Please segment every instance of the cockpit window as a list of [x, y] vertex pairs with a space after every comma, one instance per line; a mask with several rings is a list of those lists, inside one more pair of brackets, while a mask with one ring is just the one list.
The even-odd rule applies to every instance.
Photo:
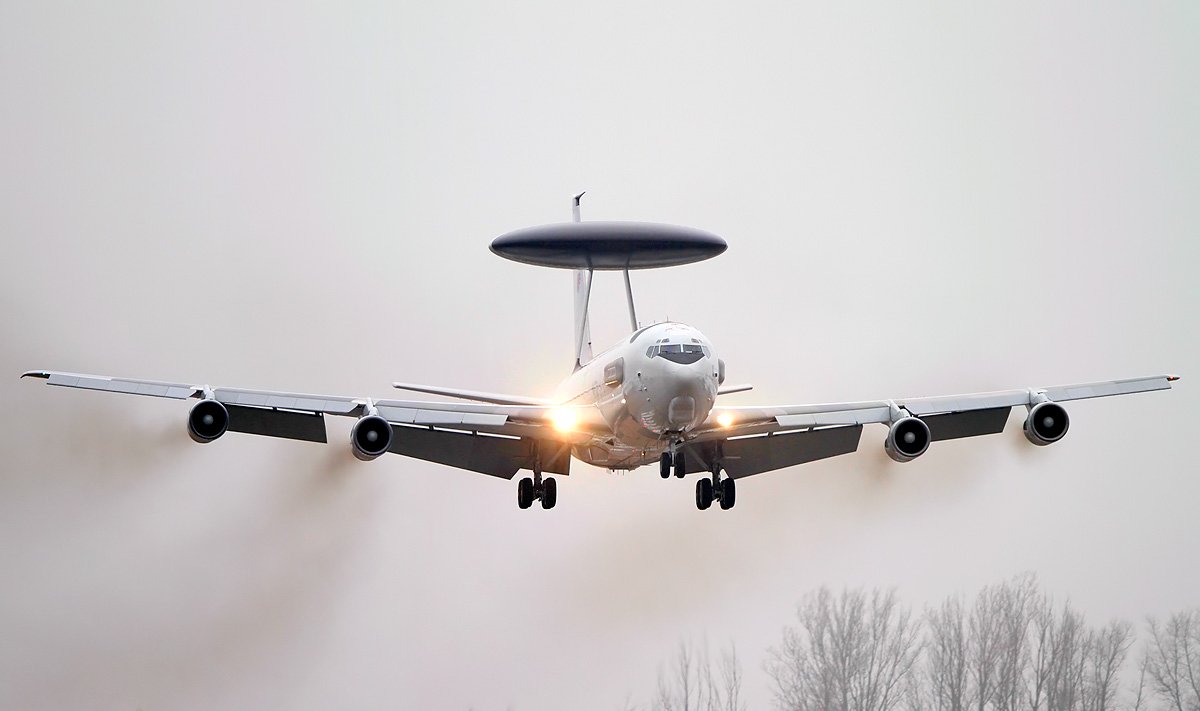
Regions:
[[660, 343], [647, 348], [647, 356], [652, 357], [662, 357], [679, 364], [691, 364], [709, 355], [708, 349], [702, 345], [691, 343], [687, 344], [681, 343]]

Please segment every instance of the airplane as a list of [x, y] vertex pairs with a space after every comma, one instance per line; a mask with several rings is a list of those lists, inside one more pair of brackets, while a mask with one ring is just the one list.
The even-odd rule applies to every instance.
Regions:
[[[396, 389], [456, 399], [443, 402], [304, 394], [36, 370], [21, 376], [45, 379], [49, 385], [198, 401], [188, 414], [187, 429], [193, 441], [210, 444], [228, 431], [326, 443], [325, 415], [357, 417], [350, 434], [351, 451], [359, 460], [371, 461], [389, 452], [510, 480], [525, 469], [531, 473], [517, 483], [518, 507], [553, 509], [557, 499], [556, 475], [568, 476], [572, 458], [616, 473], [658, 463], [662, 479], [698, 473], [694, 498], [698, 509], [734, 507], [737, 479], [857, 451], [864, 424], [882, 424], [888, 429], [882, 447], [897, 462], [911, 462], [925, 453], [933, 442], [1002, 432], [1013, 407], [1026, 407], [1023, 435], [1034, 445], [1046, 446], [1064, 438], [1070, 421], [1062, 402], [1168, 389], [1180, 376], [1166, 375], [985, 393], [785, 406], [723, 406], [718, 397], [752, 389], [749, 385], [725, 385], [726, 369], [713, 344], [695, 327], [670, 321], [639, 326], [629, 277], [631, 270], [683, 265], [720, 255], [728, 247], [721, 237], [691, 228], [653, 223], [582, 221], [580, 192], [572, 197], [573, 221], [521, 229], [496, 237], [490, 248], [497, 255], [527, 264], [573, 270], [575, 367], [551, 399], [394, 382]], [[593, 356], [588, 314], [592, 282], [595, 271], [622, 271], [632, 333], [608, 349]]]

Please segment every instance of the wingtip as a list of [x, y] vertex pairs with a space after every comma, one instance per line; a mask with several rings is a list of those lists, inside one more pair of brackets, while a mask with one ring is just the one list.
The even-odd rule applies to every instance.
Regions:
[[1172, 382], [1177, 381], [1181, 379], [1181, 376], [1177, 375], [1168, 375], [1167, 378], [1168, 382]]
[[49, 377], [49, 373], [45, 371], [35, 370], [31, 370], [23, 373], [20, 377], [23, 378], [28, 377], [47, 378]]

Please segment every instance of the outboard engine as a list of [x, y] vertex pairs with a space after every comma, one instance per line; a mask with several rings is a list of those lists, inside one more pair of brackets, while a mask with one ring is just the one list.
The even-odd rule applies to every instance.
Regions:
[[922, 454], [928, 449], [931, 439], [930, 432], [927, 424], [919, 418], [912, 416], [907, 416], [895, 421], [891, 426], [885, 444], [885, 451], [892, 460], [899, 462], [909, 462]]
[[229, 423], [229, 414], [224, 405], [215, 399], [203, 399], [192, 408], [188, 417], [188, 434], [196, 443], [208, 443], [218, 438], [227, 431]]
[[369, 415], [359, 419], [354, 426], [351, 433], [351, 440], [354, 456], [363, 461], [371, 461], [388, 451], [392, 440], [392, 427], [388, 421], [377, 415]]
[[1028, 441], [1037, 446], [1044, 446], [1060, 440], [1066, 433], [1069, 427], [1069, 418], [1065, 409], [1059, 404], [1049, 401], [1045, 401], [1035, 405], [1031, 408], [1023, 426], [1023, 431]]

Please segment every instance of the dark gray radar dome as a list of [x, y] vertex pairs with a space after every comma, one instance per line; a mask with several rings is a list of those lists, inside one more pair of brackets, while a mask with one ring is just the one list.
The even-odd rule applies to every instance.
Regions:
[[495, 238], [490, 247], [491, 251], [502, 257], [527, 264], [560, 268], [604, 270], [641, 269], [682, 265], [715, 257], [727, 249], [726, 241], [716, 235], [697, 229], [673, 225], [635, 222], [589, 221], [550, 224], [516, 230]]

